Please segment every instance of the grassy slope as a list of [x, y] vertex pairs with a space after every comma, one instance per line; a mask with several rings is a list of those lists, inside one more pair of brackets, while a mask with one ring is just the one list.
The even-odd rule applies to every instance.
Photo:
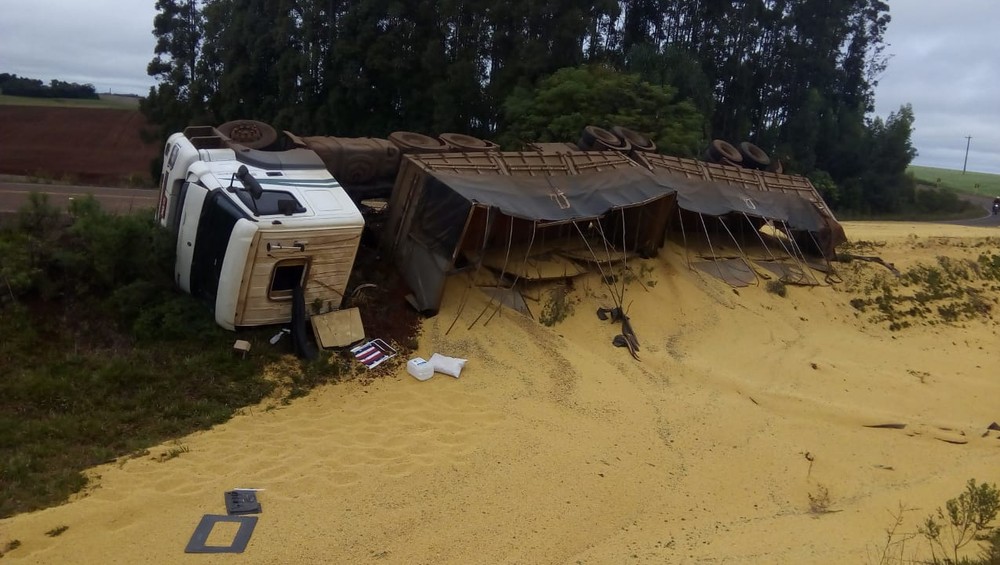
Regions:
[[[155, 454], [147, 450], [160, 443], [228, 420], [233, 413], [272, 394], [278, 402], [300, 396], [317, 385], [352, 377], [356, 363], [348, 356], [323, 352], [311, 363], [281, 361], [281, 370], [265, 371], [291, 349], [291, 339], [268, 343], [276, 328], [243, 329], [236, 334], [219, 328], [207, 305], [173, 287], [173, 237], [154, 224], [150, 209], [127, 215], [109, 215], [91, 198], [76, 199], [64, 216], [42, 196], [33, 196], [17, 216], [0, 219], [0, 514], [0, 518], [57, 504], [86, 485], [84, 469], [125, 456], [165, 460], [183, 453], [183, 445]], [[406, 292], [391, 265], [378, 260], [374, 253], [362, 251], [352, 273], [352, 286], [372, 279], [380, 282], [358, 299], [367, 332], [397, 343], [403, 353], [415, 347], [419, 315], [402, 304]], [[236, 338], [250, 341], [253, 352], [245, 358], [232, 352]]]
[[965, 193], [987, 196], [993, 196], [1000, 195], [1000, 175], [986, 173], [972, 172], [961, 173], [962, 171], [910, 165], [908, 169], [919, 183], [954, 190]]

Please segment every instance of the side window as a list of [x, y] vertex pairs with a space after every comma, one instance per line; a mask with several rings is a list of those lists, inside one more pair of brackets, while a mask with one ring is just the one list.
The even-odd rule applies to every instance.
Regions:
[[179, 149], [180, 149], [179, 145], [175, 144], [172, 149], [169, 157], [167, 161], [167, 169], [173, 169], [175, 163], [179, 153]]
[[293, 289], [297, 286], [302, 284], [308, 267], [308, 260], [304, 258], [294, 258], [278, 261], [273, 268], [270, 285], [268, 291], [268, 298], [275, 301], [291, 300]]

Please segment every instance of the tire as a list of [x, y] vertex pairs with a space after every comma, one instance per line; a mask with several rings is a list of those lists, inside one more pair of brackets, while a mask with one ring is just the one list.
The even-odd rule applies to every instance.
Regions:
[[742, 161], [742, 155], [734, 146], [723, 140], [715, 139], [710, 144], [706, 154], [710, 161], [715, 162], [719, 162], [724, 159], [739, 165]]
[[614, 126], [611, 131], [620, 138], [627, 141], [634, 150], [644, 152], [656, 152], [656, 145], [651, 139], [644, 135], [630, 129], [620, 126]]
[[232, 142], [251, 149], [263, 149], [273, 144], [278, 138], [276, 130], [268, 124], [255, 120], [233, 120], [220, 125], [216, 129]]
[[436, 138], [418, 133], [406, 131], [397, 131], [392, 133], [388, 137], [389, 141], [398, 146], [403, 153], [447, 152], [450, 147], [444, 142]]
[[605, 129], [591, 125], [585, 127], [578, 145], [583, 151], [596, 150], [600, 151], [605, 150], [628, 151], [631, 149], [630, 143], [626, 140]]
[[771, 160], [767, 153], [754, 144], [745, 141], [739, 144], [739, 151], [742, 156], [744, 166], [760, 170], [766, 169], [770, 165]]
[[476, 151], [481, 152], [498, 150], [499, 146], [494, 142], [467, 135], [456, 133], [443, 133], [438, 136], [441, 141], [448, 145], [461, 150], [468, 151]]

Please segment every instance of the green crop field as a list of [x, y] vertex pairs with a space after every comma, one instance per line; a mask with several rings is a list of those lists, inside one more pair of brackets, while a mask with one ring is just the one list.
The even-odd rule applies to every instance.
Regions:
[[953, 190], [964, 193], [988, 196], [995, 196], [1000, 195], [1000, 175], [987, 173], [971, 172], [964, 173], [959, 170], [944, 169], [911, 165], [908, 170], [919, 183]]
[[0, 94], [0, 105], [18, 105], [64, 107], [93, 108], [128, 109], [137, 109], [139, 98], [127, 96], [109, 95], [100, 95], [100, 99], [94, 100], [59, 98], [43, 98], [12, 96]]

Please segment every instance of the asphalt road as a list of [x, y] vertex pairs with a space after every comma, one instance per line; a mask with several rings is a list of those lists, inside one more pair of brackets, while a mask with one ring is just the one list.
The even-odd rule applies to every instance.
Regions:
[[156, 208], [158, 200], [158, 191], [154, 189], [139, 189], [40, 184], [36, 183], [0, 182], [0, 213], [14, 213], [26, 203], [31, 192], [37, 192], [48, 194], [50, 203], [64, 209], [72, 199], [92, 194], [101, 204], [106, 211], [125, 212], [133, 210]]
[[953, 221], [948, 223], [973, 226], [1000, 226], [1000, 215], [992, 215], [992, 204], [993, 198], [975, 195], [963, 195], [962, 198], [977, 205], [981, 206], [984, 210], [985, 215], [979, 218]]

